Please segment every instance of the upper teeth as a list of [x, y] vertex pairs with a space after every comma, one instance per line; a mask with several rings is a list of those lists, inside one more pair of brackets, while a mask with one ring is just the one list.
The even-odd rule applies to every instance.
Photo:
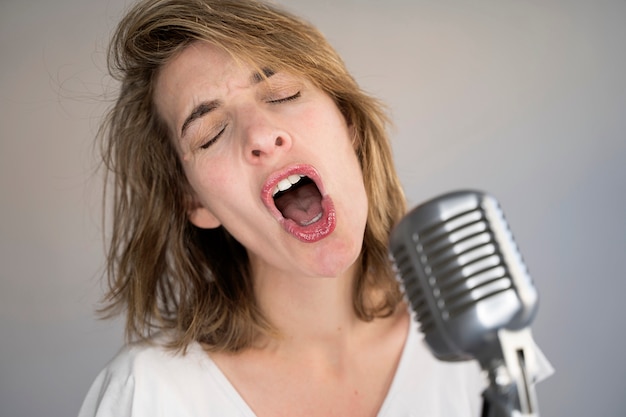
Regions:
[[273, 191], [272, 196], [275, 196], [278, 192], [288, 190], [293, 185], [299, 182], [304, 176], [305, 175], [299, 175], [295, 174], [297, 175], [291, 175], [286, 178], [282, 179], [276, 186]]

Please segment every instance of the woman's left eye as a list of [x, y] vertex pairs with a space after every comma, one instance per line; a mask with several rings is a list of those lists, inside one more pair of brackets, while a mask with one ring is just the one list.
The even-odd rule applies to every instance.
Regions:
[[298, 92], [294, 94], [287, 97], [277, 99], [269, 100], [268, 103], [274, 104], [278, 104], [286, 102], [291, 101], [298, 99], [301, 95], [301, 93], [299, 90]]

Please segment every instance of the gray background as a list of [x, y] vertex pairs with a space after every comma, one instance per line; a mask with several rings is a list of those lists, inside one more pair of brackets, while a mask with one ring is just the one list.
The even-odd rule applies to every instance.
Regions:
[[[451, 0], [285, 1], [289, 7], [313, 21], [325, 32], [364, 87], [388, 103], [397, 125], [393, 134], [398, 167], [412, 205], [451, 189], [470, 187], [489, 191], [500, 200], [543, 301], [533, 328], [536, 340], [558, 371], [553, 377], [537, 386], [542, 416], [623, 416], [626, 408], [626, 364], [623, 353], [626, 279], [622, 267], [626, 253], [626, 223], [623, 216], [626, 199], [626, 1]], [[100, 179], [93, 172], [95, 165], [92, 137], [115, 86], [104, 74], [104, 50], [110, 32], [127, 2], [123, 0], [0, 0], [0, 417], [74, 416], [91, 381], [123, 341], [120, 321], [96, 321], [93, 308], [103, 290], [99, 279], [104, 258], [100, 222]]]

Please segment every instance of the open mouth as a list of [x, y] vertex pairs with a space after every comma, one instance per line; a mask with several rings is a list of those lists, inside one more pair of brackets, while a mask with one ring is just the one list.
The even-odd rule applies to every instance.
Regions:
[[294, 174], [285, 178], [278, 183], [273, 192], [273, 197], [275, 205], [285, 219], [290, 219], [300, 226], [308, 226], [321, 219], [323, 214], [322, 201], [322, 197], [315, 183], [309, 177], [302, 175]]
[[265, 204], [279, 221], [285, 230], [300, 240], [307, 242], [312, 242], [320, 240], [332, 232], [335, 226], [335, 213], [334, 206], [329, 196], [325, 195], [318, 173], [313, 167], [305, 165], [290, 167], [287, 171], [271, 176], [266, 183], [263, 193]]

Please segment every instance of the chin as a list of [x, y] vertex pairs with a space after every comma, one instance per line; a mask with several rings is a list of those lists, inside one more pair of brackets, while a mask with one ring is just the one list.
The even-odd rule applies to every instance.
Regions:
[[316, 250], [312, 261], [310, 270], [315, 271], [315, 275], [322, 277], [340, 277], [348, 273], [352, 273], [357, 262], [360, 258], [362, 244], [362, 240], [351, 243], [345, 239], [330, 243], [329, 245], [324, 245]]

